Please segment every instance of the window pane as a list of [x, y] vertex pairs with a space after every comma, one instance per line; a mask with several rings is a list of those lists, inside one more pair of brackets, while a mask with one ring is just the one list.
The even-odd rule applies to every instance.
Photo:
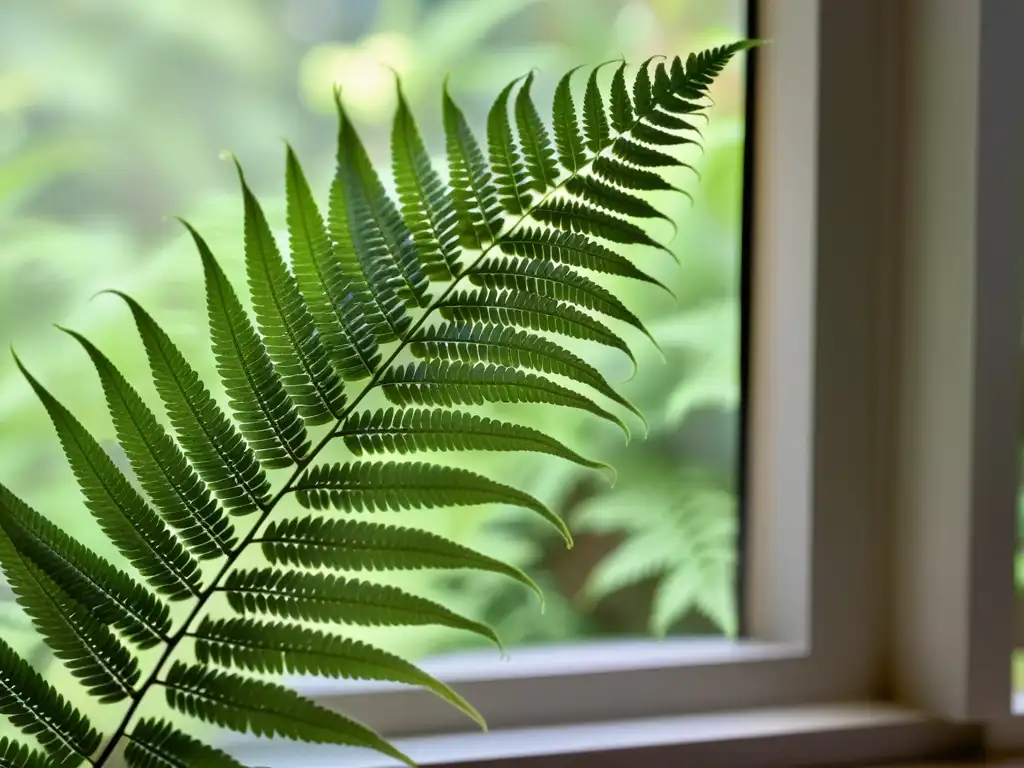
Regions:
[[[203, 374], [217, 380], [208, 346], [200, 262], [172, 215], [183, 215], [202, 232], [238, 287], [243, 285], [241, 206], [232, 167], [216, 159], [224, 148], [237, 155], [284, 244], [282, 136], [292, 141], [322, 202], [333, 174], [335, 130], [331, 86], [335, 81], [373, 159], [386, 170], [396, 69], [431, 152], [444, 168], [439, 95], [444, 76], [480, 137], [499, 86], [536, 68], [536, 101], [546, 113], [558, 76], [570, 67], [625, 57], [634, 65], [651, 55], [685, 53], [746, 35], [746, 0], [492, 0], [487, 2], [415, 0], [245, 2], [188, 0], [53, 0], [48, 3], [7, 3], [0, 16], [0, 344], [13, 344], [26, 364], [124, 464], [87, 358], [51, 321], [82, 331], [111, 357], [147, 397], [154, 398], [143, 353], [122, 305], [108, 296], [88, 301], [99, 289], [114, 287], [132, 294], [157, 317]], [[451, 459], [534, 494], [567, 520], [578, 540], [568, 551], [554, 532], [523, 512], [467, 508], [385, 515], [387, 521], [416, 525], [510, 562], [529, 573], [547, 593], [543, 615], [534, 596], [513, 581], [472, 572], [454, 578], [418, 573], [389, 579], [494, 626], [507, 647], [598, 638], [736, 634], [738, 619], [736, 593], [740, 412], [741, 247], [745, 117], [744, 63], [737, 59], [717, 82], [703, 149], [684, 157], [701, 175], [682, 168], [668, 178], [694, 194], [662, 197], [672, 222], [653, 221], [651, 235], [669, 243], [681, 266], [650, 248], [621, 248], [622, 253], [671, 289], [676, 299], [636, 282], [601, 280], [646, 322], [665, 355], [629, 327], [621, 331], [636, 351], [640, 372], [620, 389], [648, 417], [650, 435], [636, 418], [625, 417], [635, 438], [627, 445], [616, 428], [566, 410], [478, 409], [481, 415], [515, 418], [561, 437], [573, 448], [618, 470], [614, 489], [600, 473], [540, 454], [488, 453]], [[10, 360], [0, 363], [0, 452], [4, 482], [82, 541], [120, 563], [84, 509], [44, 411]], [[413, 659], [480, 645], [472, 634], [425, 629], [353, 632]], [[1, 633], [49, 674], [60, 675], [16, 609], [0, 611]], [[567, 343], [615, 384], [629, 378], [632, 368], [619, 352]], [[340, 444], [331, 458], [346, 460]]]

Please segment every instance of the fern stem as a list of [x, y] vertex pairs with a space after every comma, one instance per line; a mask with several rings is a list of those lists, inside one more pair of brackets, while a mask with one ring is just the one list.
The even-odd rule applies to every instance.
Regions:
[[259, 515], [254, 525], [230, 553], [208, 587], [202, 590], [195, 605], [180, 628], [166, 640], [166, 647], [145, 681], [139, 688], [119, 725], [93, 765], [103, 768], [123, 737], [130, 738], [127, 729], [149, 689], [155, 685], [165, 684], [158, 677], [182, 638], [194, 636], [189, 630], [210, 597], [221, 588], [220, 583], [247, 547], [257, 540], [257, 533], [286, 494], [295, 490], [294, 486], [301, 475], [331, 441], [338, 436], [344, 423], [366, 395], [378, 386], [382, 375], [407, 346], [412, 335], [421, 328], [429, 316], [450, 296], [461, 280], [473, 270], [504, 238], [515, 233], [534, 209], [545, 202], [611, 148], [618, 139], [632, 131], [646, 113], [637, 112], [635, 120], [587, 162], [553, 186], [506, 230], [495, 237], [470, 265], [453, 280], [410, 327], [391, 355], [378, 366], [369, 381], [345, 408], [333, 426], [305, 457], [296, 462], [295, 470], [279, 491], [259, 509]]

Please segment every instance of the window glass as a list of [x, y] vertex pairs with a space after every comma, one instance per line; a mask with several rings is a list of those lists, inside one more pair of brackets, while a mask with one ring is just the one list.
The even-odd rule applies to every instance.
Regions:
[[[6, 3], [0, 16], [0, 343], [14, 346], [25, 363], [122, 462], [91, 365], [76, 344], [51, 326], [55, 321], [85, 333], [113, 359], [145, 395], [153, 395], [142, 350], [122, 304], [96, 292], [108, 286], [129, 292], [157, 317], [203, 374], [216, 381], [208, 346], [200, 263], [174, 216], [184, 216], [202, 232], [237, 285], [242, 286], [241, 203], [232, 166], [217, 159], [224, 149], [238, 157], [284, 244], [282, 136], [293, 143], [322, 201], [333, 171], [335, 128], [331, 85], [336, 82], [374, 160], [390, 185], [387, 159], [396, 69], [429, 148], [444, 168], [439, 95], [444, 77], [480, 137], [491, 101], [505, 82], [536, 69], [536, 101], [548, 111], [556, 79], [568, 68], [626, 57], [633, 64], [655, 54], [675, 55], [745, 36], [745, 0], [360, 0], [284, 0], [272, 4], [232, 0], [50, 0], [46, 3]], [[622, 332], [635, 348], [640, 372], [620, 388], [649, 420], [650, 432], [629, 416], [630, 443], [613, 427], [563, 409], [514, 414], [618, 470], [614, 488], [606, 476], [547, 456], [527, 454], [460, 456], [456, 462], [534, 493], [567, 520], [578, 542], [568, 551], [553, 531], [521, 512], [470, 508], [402, 514], [401, 519], [513, 563], [529, 573], [547, 592], [544, 615], [534, 596], [514, 582], [473, 572], [456, 578], [414, 574], [393, 581], [491, 624], [508, 647], [604, 637], [735, 634], [740, 414], [741, 247], [745, 117], [745, 64], [732, 62], [716, 85], [702, 152], [695, 149], [671, 180], [693, 194], [662, 198], [672, 222], [653, 221], [650, 232], [667, 243], [681, 265], [648, 248], [621, 251], [672, 290], [675, 298], [638, 283], [603, 281], [646, 322], [662, 351], [628, 328]], [[83, 506], [48, 419], [9, 357], [0, 362], [0, 463], [3, 481], [83, 542], [117, 561]], [[471, 634], [424, 629], [356, 633], [413, 659], [477, 645]], [[0, 610], [0, 632], [41, 668], [56, 674], [47, 651], [25, 631], [26, 619], [12, 606]], [[568, 344], [617, 383], [630, 378], [631, 367], [621, 354]]]

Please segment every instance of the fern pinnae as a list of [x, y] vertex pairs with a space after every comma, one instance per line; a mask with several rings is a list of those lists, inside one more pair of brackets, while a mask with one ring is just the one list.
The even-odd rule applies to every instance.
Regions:
[[553, 125], [559, 162], [569, 173], [574, 174], [581, 170], [587, 159], [585, 141], [571, 90], [571, 78], [583, 65], [578, 65], [564, 74], [556, 87], [552, 105]]
[[76, 541], [0, 484], [0, 526], [21, 553], [47, 574], [61, 590], [68, 594], [74, 594], [77, 602], [103, 622], [116, 628], [139, 648], [144, 650], [168, 641], [171, 624], [169, 607], [145, 587]]
[[276, 621], [262, 622], [242, 618], [214, 620], [207, 618], [190, 635], [195, 641], [196, 659], [203, 664], [212, 663], [227, 669], [235, 668], [256, 673], [295, 674], [334, 678], [382, 680], [420, 686], [434, 693], [460, 710], [486, 731], [484, 719], [467, 701], [448, 686], [399, 657], [359, 641], [341, 637], [295, 624]]
[[0, 741], [0, 768], [54, 768], [54, 765], [63, 765], [59, 762], [55, 762], [45, 755], [36, 750], [7, 737], [2, 737]]
[[169, 337], [143, 308], [131, 297], [119, 291], [108, 291], [123, 300], [130, 309], [147, 355], [154, 382], [184, 452], [200, 476], [233, 515], [248, 515], [264, 507], [268, 499], [270, 483], [250, 447], [246, 445], [238, 430], [215, 401], [195, 371]]
[[88, 354], [99, 376], [118, 439], [140, 484], [156, 507], [159, 514], [183, 540], [191, 553], [201, 560], [227, 555], [236, 542], [234, 529], [229, 519], [189, 464], [179, 448], [140, 396], [108, 358], [90, 341], [75, 331], [57, 326], [80, 344]]
[[260, 545], [265, 556], [271, 564], [309, 568], [329, 568], [346, 571], [370, 571], [438, 569], [471, 569], [501, 574], [512, 578], [535, 592], [543, 607], [543, 593], [534, 581], [519, 569], [424, 530], [369, 522], [357, 519], [327, 519], [311, 516], [272, 523], [253, 541]]
[[531, 198], [531, 182], [522, 156], [514, 136], [509, 118], [508, 107], [509, 98], [514, 87], [521, 78], [516, 78], [505, 86], [496, 98], [489, 111], [487, 119], [487, 140], [490, 164], [503, 206], [508, 213], [519, 216], [528, 208]]
[[0, 715], [6, 716], [9, 722], [28, 735], [33, 736], [57, 763], [64, 764], [90, 756], [100, 744], [101, 737], [84, 714], [79, 712], [54, 688], [4, 641], [0, 638]]
[[531, 70], [517, 94], [514, 107], [515, 119], [526, 167], [534, 189], [543, 194], [555, 186], [559, 175], [555, 152], [548, 130], [544, 124], [531, 97], [531, 90], [534, 79], [534, 74]]
[[130, 562], [140, 571], [155, 590], [174, 601], [198, 597], [201, 585], [201, 572], [197, 563], [118, 469], [96, 440], [69, 411], [30, 374], [15, 354], [16, 364], [44, 406], [54, 426], [86, 501], [86, 505], [106, 534]]
[[[360, 299], [370, 291], [355, 259], [347, 222], [348, 218], [339, 176], [332, 185], [331, 226], [330, 237], [300, 164], [292, 149], [288, 146], [286, 164], [287, 221], [295, 283], [301, 294], [301, 301], [293, 295], [286, 276], [281, 278], [284, 290], [282, 308], [289, 313], [296, 312], [296, 325], [287, 333], [310, 339], [307, 367], [311, 377], [321, 370], [321, 353], [330, 359], [343, 380], [359, 380], [372, 375], [381, 360], [377, 330], [384, 321], [375, 308]], [[315, 379], [334, 419], [344, 406], [344, 392], [329, 368]], [[364, 313], [372, 312], [369, 319], [355, 317], [353, 310], [361, 305]], [[282, 260], [274, 272], [288, 274]], [[342, 257], [352, 254], [347, 263]]]
[[206, 282], [207, 306], [213, 351], [224, 389], [232, 407], [235, 422], [262, 467], [272, 469], [291, 467], [301, 461], [309, 447], [307, 433], [295, 407], [286, 393], [264, 345], [233, 288], [205, 241], [191, 226], [183, 222], [193, 239], [201, 258]]
[[244, 768], [241, 764], [222, 751], [202, 743], [182, 732], [166, 721], [146, 718], [139, 721], [126, 737], [129, 741], [123, 753], [127, 768]]

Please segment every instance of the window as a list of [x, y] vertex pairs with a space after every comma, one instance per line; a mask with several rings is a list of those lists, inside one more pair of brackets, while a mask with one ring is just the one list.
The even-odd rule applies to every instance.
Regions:
[[[743, 131], [742, 66], [734, 65], [712, 120], [724, 126], [722, 155], [709, 146], [700, 206], [719, 198], [721, 232], [687, 230], [687, 216], [709, 221], [706, 207], [681, 213], [679, 239], [732, 268], [707, 278], [727, 306], [700, 318], [727, 338], [707, 375], [737, 382], [739, 304], [747, 313], [746, 399], [720, 387], [696, 428], [730, 436], [745, 423], [740, 613], [719, 610], [717, 624], [676, 615], [668, 640], [645, 639], [649, 610], [615, 618], [598, 639], [599, 613], [574, 615], [570, 599], [555, 598], [548, 615], [513, 624], [511, 661], [477, 648], [438, 656], [425, 665], [479, 706], [495, 733], [467, 736], [462, 718], [417, 690], [302, 682], [312, 694], [405, 741], [409, 753], [433, 764], [504, 759], [503, 765], [652, 764], [763, 765], [766, 749], [787, 765], [816, 764], [842, 755], [853, 763], [948, 755], [960, 750], [1024, 748], [1024, 732], [1011, 715], [1013, 500], [1016, 478], [1015, 426], [1020, 305], [1016, 252], [1024, 242], [1015, 205], [1024, 106], [1014, 99], [1014, 34], [1024, 27], [1024, 5], [991, 0], [906, 3], [766, 0], [756, 5], [756, 34], [774, 41], [755, 55], [754, 108]], [[238, 3], [65, 3], [64, 18], [30, 5], [4, 10], [0, 30], [0, 157], [5, 164], [0, 209], [7, 319], [1, 325], [50, 378], [81, 362], [55, 353], [35, 335], [74, 306], [76, 327], [109, 322], [114, 308], [82, 301], [114, 276], [146, 296], [179, 337], [204, 334], [190, 327], [197, 276], [164, 213], [181, 211], [228, 251], [237, 238], [237, 195], [209, 158], [225, 143], [246, 162], [258, 191], [277, 189], [278, 174], [265, 140], [274, 130], [328, 152], [333, 127], [329, 116], [301, 120], [339, 70], [350, 74], [343, 88], [367, 125], [388, 111], [376, 96], [391, 82], [375, 61], [420, 61], [412, 81], [432, 104], [440, 72], [472, 60], [452, 86], [483, 91], [475, 126], [495, 84], [536, 65], [548, 73], [604, 57], [611, 37], [630, 59], [668, 44], [670, 30], [695, 30], [685, 49], [740, 35], [746, 10], [739, 2], [586, 2], [595, 12], [562, 19], [569, 2], [420, 2], [423, 18], [445, 18], [454, 38], [407, 28], [412, 3], [285, 2], [276, 7]], [[24, 385], [0, 368], [0, 444], [8, 474], [33, 487], [25, 493], [43, 509], [60, 508], [57, 454]], [[104, 141], [48, 142], [23, 115], [58, 82], [64, 107]], [[230, 749], [268, 766], [340, 764], [320, 750], [238, 741]], [[138, 210], [133, 229], [81, 217], [83, 192], [103, 200], [102, 210]], [[746, 149], [750, 171], [745, 192], [750, 220], [746, 270], [739, 270], [740, 161]], [[60, 181], [35, 190], [15, 172], [45, 168]], [[40, 253], [102, 253], [105, 275], [83, 257], [48, 262]], [[95, 392], [67, 388], [68, 405], [87, 412]], [[298, 72], [305, 104], [279, 109]], [[665, 328], [685, 333], [688, 295]], [[121, 148], [147, 165], [117, 164], [102, 154]], [[529, 616], [515, 601], [495, 607], [499, 619]], [[148, 62], [119, 68], [116, 88], [99, 61]], [[359, 45], [335, 45], [321, 36], [337, 26]], [[26, 71], [10, 65], [32, 47], [42, 58]], [[82, 47], [90, 34], [104, 41], [109, 60]], [[500, 51], [486, 42], [496, 26], [512, 42]], [[16, 632], [17, 613], [3, 611], [3, 635]], [[38, 434], [44, 449], [25, 448], [24, 434]], [[131, 353], [110, 333], [110, 353]], [[352, 753], [351, 765], [383, 765]], [[117, 173], [91, 175], [97, 161]], [[453, 591], [474, 600], [472, 584]], [[191, 197], [196, 184], [216, 194]], [[746, 420], [722, 418], [742, 407]]]

